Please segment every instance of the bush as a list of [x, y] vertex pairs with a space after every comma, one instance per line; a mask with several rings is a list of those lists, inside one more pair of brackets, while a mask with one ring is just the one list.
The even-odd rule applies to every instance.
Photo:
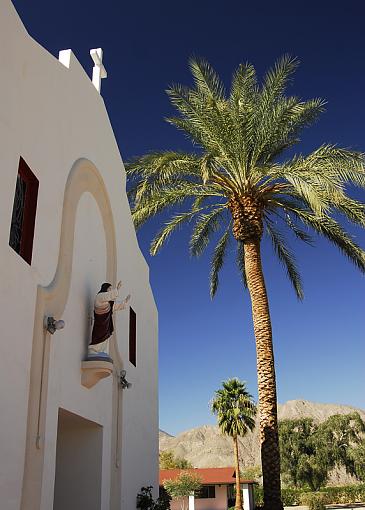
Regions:
[[301, 504], [309, 506], [309, 510], [325, 510], [326, 498], [326, 494], [322, 493], [303, 493], [301, 496]]
[[254, 493], [254, 500], [256, 507], [257, 508], [261, 506], [263, 506], [263, 488], [257, 485], [254, 485], [253, 491]]
[[[365, 502], [365, 484], [335, 487], [326, 487], [326, 488], [314, 493], [304, 489], [290, 488], [282, 488], [282, 501], [284, 506], [288, 506], [303, 505], [310, 506], [309, 502], [311, 499], [313, 505], [318, 505], [317, 499], [324, 505], [333, 504], [345, 504], [361, 502]], [[256, 508], [263, 507], [263, 491], [262, 487], [254, 486], [254, 495]], [[324, 506], [314, 506], [313, 509], [318, 510]]]
[[152, 495], [152, 486], [141, 487], [141, 492], [137, 494], [136, 508], [142, 510], [168, 510], [170, 507], [170, 503], [171, 499], [168, 494], [160, 489], [160, 495], [158, 499], [154, 502]]
[[[302, 489], [290, 488], [282, 488], [281, 492], [283, 505], [286, 506], [294, 506], [300, 504], [300, 498], [303, 491]], [[263, 506], [263, 488], [259, 486], [254, 486], [254, 499], [256, 507]]]
[[303, 491], [302, 489], [290, 488], [282, 488], [282, 501], [284, 506], [292, 506], [299, 505], [300, 503], [300, 498]]
[[360, 484], [358, 485], [345, 486], [337, 487], [326, 487], [323, 491], [321, 490], [320, 492], [326, 495], [326, 504], [346, 504], [360, 502], [365, 502], [365, 484]]

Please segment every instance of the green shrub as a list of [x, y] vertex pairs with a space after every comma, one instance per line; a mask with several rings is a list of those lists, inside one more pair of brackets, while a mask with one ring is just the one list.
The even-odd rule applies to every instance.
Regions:
[[[331, 487], [326, 487], [326, 488], [314, 493], [304, 489], [288, 488], [282, 488], [282, 501], [284, 506], [304, 505], [309, 506], [309, 500], [313, 500], [312, 504], [317, 505], [317, 499], [324, 505], [335, 504], [348, 504], [360, 502], [365, 502], [365, 484], [358, 484], [358, 485]], [[258, 486], [254, 486], [254, 495], [256, 507], [263, 506], [263, 488]], [[314, 507], [316, 510], [324, 507]]]
[[302, 493], [300, 503], [303, 505], [307, 505], [309, 508], [309, 510], [325, 510], [326, 499], [326, 495], [325, 493], [321, 493], [317, 492], [319, 493]]
[[284, 506], [292, 506], [299, 505], [300, 503], [300, 498], [303, 491], [302, 489], [290, 488], [282, 488], [281, 495], [282, 493], [282, 501]]
[[152, 486], [148, 486], [146, 487], [142, 487], [140, 493], [137, 494], [136, 508], [140, 510], [170, 510], [170, 503], [171, 499], [164, 489], [160, 490], [160, 494], [158, 499], [155, 502], [152, 495]]
[[[303, 492], [303, 489], [289, 488], [282, 488], [281, 492], [283, 505], [286, 506], [292, 506], [300, 504], [300, 497]], [[256, 507], [263, 506], [263, 488], [259, 486], [254, 486], [254, 499]]]
[[261, 486], [255, 485], [253, 490], [254, 494], [254, 500], [256, 507], [264, 506], [263, 505], [263, 489]]
[[327, 500], [327, 504], [346, 504], [360, 502], [365, 502], [365, 484], [360, 484], [358, 485], [345, 486], [335, 487], [327, 487], [320, 493], [325, 493]]

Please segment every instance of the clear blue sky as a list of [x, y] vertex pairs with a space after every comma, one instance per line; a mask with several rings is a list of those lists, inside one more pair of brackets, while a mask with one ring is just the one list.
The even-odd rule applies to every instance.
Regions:
[[[187, 139], [162, 119], [173, 113], [164, 90], [173, 82], [190, 84], [187, 59], [193, 54], [209, 59], [228, 85], [233, 69], [241, 62], [251, 61], [261, 75], [283, 52], [299, 57], [301, 64], [290, 92], [305, 99], [320, 96], [328, 101], [327, 110], [318, 123], [304, 134], [297, 151], [308, 152], [325, 141], [365, 151], [365, 45], [364, 26], [365, 4], [349, 0], [336, 9], [333, 2], [318, 2], [297, 8], [293, 2], [256, 2], [199, 0], [176, 3], [169, 1], [134, 1], [122, 2], [114, 0], [78, 2], [74, 0], [14, 0], [15, 5], [31, 35], [56, 56], [61, 49], [71, 48], [90, 74], [92, 65], [88, 52], [90, 48], [101, 46], [104, 50], [104, 61], [110, 77], [102, 83], [102, 92], [124, 160], [151, 150], [170, 149], [190, 150]], [[160, 427], [173, 434], [188, 428], [214, 422], [207, 404], [223, 379], [236, 376], [246, 381], [252, 394], [257, 397], [255, 348], [248, 295], [243, 290], [232, 260], [223, 272], [217, 298], [211, 303], [208, 290], [209, 257], [191, 260], [187, 248], [188, 231], [182, 230], [155, 259], [148, 256], [148, 242], [157, 226], [156, 221], [140, 231], [139, 240], [150, 266], [151, 281], [159, 311], [160, 333]], [[314, 249], [295, 245], [304, 281], [305, 299], [303, 303], [298, 302], [269, 246], [264, 245], [264, 267], [271, 304], [279, 402], [299, 398], [322, 402], [343, 403], [365, 408], [365, 314], [364, 277], [327, 242], [319, 241]], [[359, 243], [365, 248], [365, 232], [352, 228]], [[356, 196], [364, 202], [365, 192], [356, 192]]]

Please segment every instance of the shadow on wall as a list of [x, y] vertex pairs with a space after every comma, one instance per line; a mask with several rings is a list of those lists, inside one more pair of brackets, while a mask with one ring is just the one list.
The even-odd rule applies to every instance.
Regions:
[[82, 509], [95, 510], [100, 509], [101, 501], [102, 448], [103, 429], [100, 425], [60, 408], [58, 417], [56, 461], [56, 468], [53, 510], [78, 510]]

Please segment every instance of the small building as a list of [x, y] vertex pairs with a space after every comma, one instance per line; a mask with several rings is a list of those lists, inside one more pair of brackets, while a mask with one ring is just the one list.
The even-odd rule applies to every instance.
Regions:
[[[226, 467], [222, 468], [196, 468], [183, 470], [179, 469], [160, 470], [159, 482], [161, 487], [166, 480], [176, 479], [182, 472], [188, 472], [196, 476], [201, 480], [202, 486], [200, 491], [186, 499], [185, 504], [185, 508], [189, 507], [189, 510], [226, 510], [235, 505], [235, 485], [236, 481], [235, 468], [231, 467]], [[241, 487], [243, 495], [243, 504], [244, 510], [254, 510], [254, 505], [253, 486], [256, 482], [252, 480], [241, 480]], [[181, 510], [181, 501], [177, 500], [172, 500], [170, 506], [172, 510]]]
[[[126, 174], [100, 89], [100, 79], [106, 77], [101, 48], [91, 49], [90, 68], [85, 71], [71, 50], [61, 50], [57, 59], [29, 36], [10, 0], [1, 0], [0, 33], [0, 59], [2, 72], [0, 84], [0, 234], [1, 280], [0, 313], [1, 324], [0, 355], [2, 366], [0, 373], [0, 506], [2, 510], [135, 510], [137, 495], [143, 486], [153, 485], [157, 497], [158, 469], [157, 336], [157, 310], [149, 282], [149, 268], [139, 248], [126, 193]], [[89, 360], [88, 349], [94, 321], [94, 299], [104, 281], [116, 286], [119, 279], [122, 283], [120, 294], [124, 308], [114, 315], [114, 330], [108, 325], [109, 350]]]

